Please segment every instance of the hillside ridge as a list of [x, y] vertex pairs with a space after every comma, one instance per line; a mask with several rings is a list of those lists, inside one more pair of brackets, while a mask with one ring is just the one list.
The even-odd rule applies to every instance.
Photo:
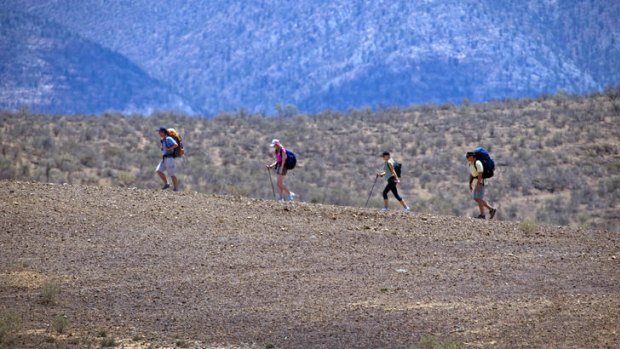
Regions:
[[[287, 183], [302, 201], [364, 207], [376, 173], [383, 165], [379, 154], [388, 149], [403, 166], [403, 179], [399, 190], [415, 212], [472, 217], [476, 208], [467, 187], [466, 151], [483, 145], [498, 163], [496, 174], [489, 182], [487, 198], [500, 208], [498, 219], [546, 223], [617, 231], [620, 226], [620, 143], [620, 90], [616, 88], [588, 96], [550, 95], [535, 99], [522, 99], [458, 105], [424, 105], [405, 108], [390, 108], [374, 111], [367, 109], [273, 118], [244, 112], [221, 114], [212, 119], [194, 118], [172, 113], [157, 113], [151, 116], [105, 113], [99, 117], [42, 115], [25, 112], [0, 112], [0, 179], [149, 188], [157, 188], [161, 183], [153, 172], [161, 157], [157, 129], [162, 126], [175, 127], [183, 136], [187, 157], [178, 160], [178, 173], [182, 190], [216, 194], [231, 194], [267, 199], [273, 196], [265, 165], [273, 159], [272, 139], [277, 138], [298, 155], [299, 165], [287, 178]], [[382, 208], [382, 179], [377, 184], [369, 203], [370, 207]]]

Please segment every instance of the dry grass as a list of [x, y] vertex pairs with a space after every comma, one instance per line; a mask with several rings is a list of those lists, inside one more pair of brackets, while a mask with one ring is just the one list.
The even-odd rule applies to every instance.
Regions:
[[[300, 115], [284, 118], [269, 118], [245, 113], [222, 114], [212, 119], [191, 118], [165, 113], [155, 114], [150, 117], [105, 114], [100, 117], [84, 116], [51, 116], [0, 112], [0, 179], [10, 179], [148, 188], [158, 188], [160, 184], [153, 172], [160, 158], [158, 136], [154, 130], [160, 125], [176, 126], [183, 136], [188, 157], [179, 161], [178, 168], [182, 190], [267, 198], [273, 197], [264, 164], [271, 161], [269, 141], [276, 136], [299, 155], [299, 167], [286, 180], [303, 201], [363, 207], [375, 173], [381, 166], [380, 151], [389, 150], [403, 163], [403, 182], [400, 189], [414, 211], [449, 215], [472, 216], [476, 211], [467, 189], [467, 175], [463, 154], [479, 144], [488, 148], [498, 164], [495, 178], [490, 181], [487, 195], [491, 202], [500, 207], [498, 218], [506, 220], [533, 220], [537, 222], [615, 230], [620, 226], [617, 213], [620, 208], [620, 102], [618, 89], [610, 89], [604, 93], [583, 97], [561, 94], [538, 98], [460, 105], [424, 105], [401, 109], [357, 110], [341, 113], [327, 111], [314, 115]], [[379, 182], [369, 206], [381, 207]]]

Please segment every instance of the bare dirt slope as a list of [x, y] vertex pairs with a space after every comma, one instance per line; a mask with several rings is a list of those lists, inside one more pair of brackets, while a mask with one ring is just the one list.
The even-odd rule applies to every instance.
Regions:
[[[393, 212], [384, 215], [372, 210], [295, 203], [283, 204], [252, 199], [154, 191], [80, 186], [1, 182], [0, 187], [0, 312], [15, 313], [21, 318], [20, 330], [3, 339], [16, 347], [96, 347], [102, 345], [102, 332], [127, 346], [163, 345], [184, 347], [369, 348], [409, 348], [425, 334], [458, 343], [464, 348], [518, 347], [617, 348], [620, 344], [620, 234], [454, 218]], [[62, 285], [52, 304], [43, 304], [42, 292], [54, 281]], [[68, 334], [56, 334], [49, 323], [59, 315], [69, 320]]]

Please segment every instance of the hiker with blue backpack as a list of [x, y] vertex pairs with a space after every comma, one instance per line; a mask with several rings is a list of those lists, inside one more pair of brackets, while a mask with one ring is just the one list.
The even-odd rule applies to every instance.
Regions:
[[375, 175], [378, 177], [386, 177], [387, 184], [382, 193], [384, 200], [384, 208], [380, 211], [384, 212], [389, 210], [389, 205], [388, 193], [391, 191], [396, 199], [401, 204], [403, 212], [409, 212], [410, 209], [399, 194], [398, 191], [397, 186], [400, 182], [401, 164], [393, 159], [391, 157], [390, 153], [386, 151], [382, 155], [384, 162], [384, 166], [383, 171]]
[[493, 177], [495, 167], [495, 163], [486, 149], [479, 147], [471, 151], [466, 153], [470, 175], [469, 178], [469, 189], [472, 194], [472, 198], [479, 205], [480, 215], [475, 218], [482, 219], [486, 219], [485, 209], [489, 210], [490, 219], [494, 219], [497, 210], [489, 205], [484, 199], [486, 183], [486, 179]]
[[284, 184], [284, 178], [289, 170], [292, 170], [296, 164], [296, 157], [294, 153], [284, 148], [278, 139], [272, 139], [271, 145], [274, 149], [275, 162], [267, 166], [268, 169], [275, 168], [277, 179], [276, 183], [278, 188], [279, 198], [275, 198], [279, 201], [285, 201], [285, 196], [289, 202], [294, 201], [296, 194], [290, 191]]

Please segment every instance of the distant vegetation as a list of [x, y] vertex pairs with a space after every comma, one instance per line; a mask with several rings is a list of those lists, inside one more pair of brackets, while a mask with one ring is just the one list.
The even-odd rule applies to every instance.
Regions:
[[[560, 93], [533, 99], [506, 100], [475, 104], [466, 101], [459, 105], [421, 105], [404, 108], [350, 110], [342, 113], [327, 111], [314, 115], [295, 115], [294, 111], [272, 118], [247, 113], [221, 114], [212, 119], [195, 118], [167, 113], [155, 113], [149, 117], [109, 113], [98, 116], [60, 116], [38, 115], [25, 111], [0, 113], [0, 179], [30, 180], [57, 183], [77, 183], [159, 189], [160, 183], [153, 173], [160, 156], [157, 127], [165, 125], [179, 129], [186, 145], [187, 157], [178, 162], [182, 190], [270, 198], [272, 193], [264, 164], [271, 160], [270, 140], [276, 137], [298, 154], [299, 166], [288, 179], [290, 186], [304, 201], [342, 205], [363, 206], [375, 173], [381, 167], [380, 152], [390, 150], [403, 164], [402, 190], [415, 212], [471, 216], [476, 209], [469, 197], [464, 152], [478, 145], [486, 146], [497, 161], [498, 169], [488, 188], [488, 196], [500, 209], [499, 219], [519, 220], [617, 230], [620, 223], [620, 88], [608, 88], [605, 92], [583, 97]], [[379, 184], [370, 203], [376, 208], [380, 205]]]

